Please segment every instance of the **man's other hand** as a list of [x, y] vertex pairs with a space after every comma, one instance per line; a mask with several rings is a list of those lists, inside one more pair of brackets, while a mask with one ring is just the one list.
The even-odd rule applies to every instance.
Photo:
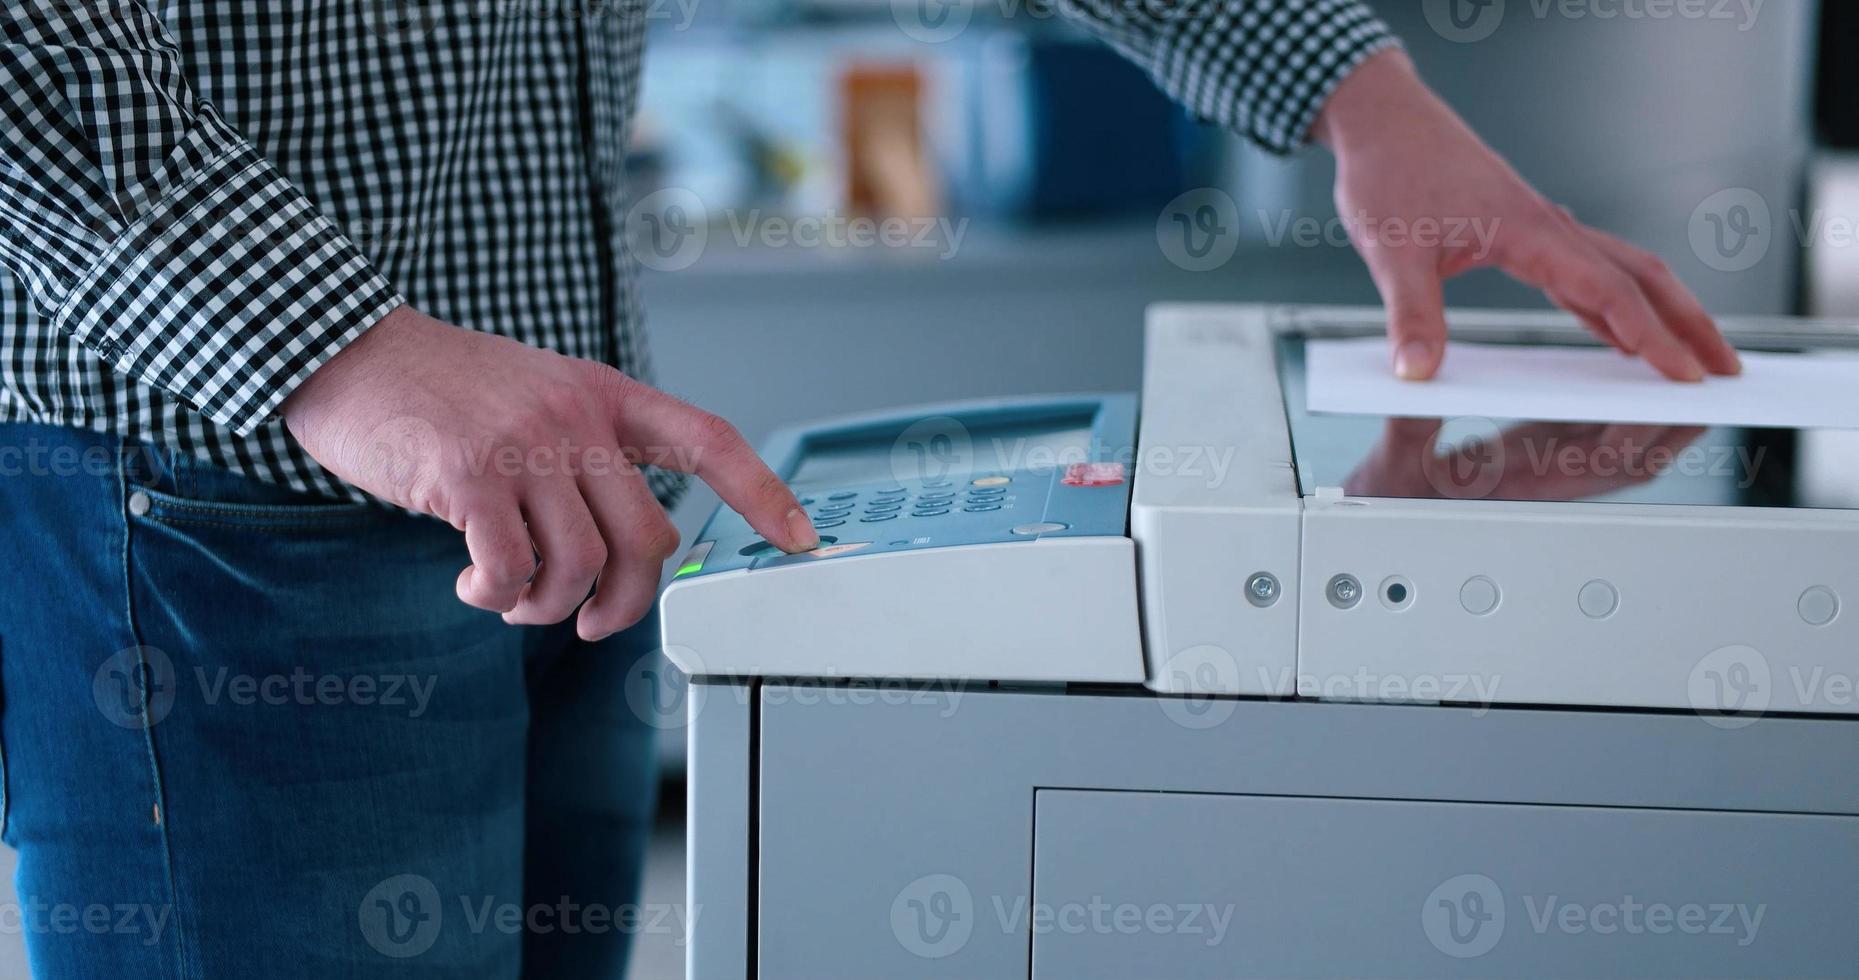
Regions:
[[1371, 57], [1338, 86], [1313, 127], [1312, 138], [1330, 148], [1337, 158], [1336, 203], [1387, 307], [1396, 374], [1411, 381], [1432, 378], [1444, 359], [1447, 335], [1441, 282], [1471, 269], [1492, 266], [1541, 290], [1609, 344], [1641, 357], [1670, 379], [1698, 382], [1707, 373], [1738, 374], [1740, 360], [1697, 300], [1657, 257], [1580, 223], [1538, 194], [1419, 79], [1405, 52], [1389, 51]]

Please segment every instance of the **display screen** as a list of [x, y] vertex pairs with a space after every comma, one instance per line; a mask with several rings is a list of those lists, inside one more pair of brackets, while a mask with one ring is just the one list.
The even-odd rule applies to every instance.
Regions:
[[1859, 509], [1859, 432], [1546, 422], [1490, 419], [1411, 419], [1310, 413], [1305, 410], [1304, 337], [1289, 334], [1279, 339], [1278, 368], [1290, 423], [1294, 461], [1302, 494], [1311, 495], [1319, 487], [1340, 487], [1350, 496], [1541, 501], [1588, 500], [1623, 503]]
[[799, 463], [787, 479], [797, 487], [853, 486], [885, 481], [908, 482], [916, 479], [1050, 468], [1092, 460], [1092, 416], [1081, 415], [977, 426], [946, 417], [926, 419], [903, 430], [872, 438], [812, 441], [805, 445]]

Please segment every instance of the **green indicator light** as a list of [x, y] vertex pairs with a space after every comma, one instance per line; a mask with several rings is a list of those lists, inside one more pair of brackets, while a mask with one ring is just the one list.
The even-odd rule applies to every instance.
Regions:
[[701, 571], [704, 565], [703, 560], [698, 561], [686, 564], [679, 568], [673, 578], [681, 577]]

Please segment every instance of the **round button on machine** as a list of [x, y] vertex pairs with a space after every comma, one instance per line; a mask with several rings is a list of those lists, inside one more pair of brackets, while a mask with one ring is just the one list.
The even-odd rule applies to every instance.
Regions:
[[1070, 525], [1060, 522], [1035, 522], [1016, 526], [1010, 529], [1012, 534], [1024, 536], [1031, 536], [1068, 530]]
[[[738, 553], [745, 557], [757, 557], [768, 554], [775, 554], [780, 551], [776, 546], [765, 540], [759, 539], [740, 549]], [[820, 535], [819, 540], [821, 547], [836, 543], [838, 539], [830, 535]]]
[[846, 522], [842, 519], [834, 519], [820, 518], [815, 520], [814, 525], [815, 529], [827, 529], [841, 526]]
[[997, 504], [972, 504], [963, 508], [964, 512], [977, 513], [1001, 510], [1001, 506]]
[[1619, 603], [1619, 594], [1616, 588], [1606, 580], [1596, 579], [1588, 582], [1582, 587], [1577, 596], [1578, 605], [1583, 614], [1592, 619], [1598, 620], [1607, 618], [1615, 612]]
[[883, 513], [894, 512], [902, 508], [900, 503], [872, 503], [866, 507], [866, 513]]
[[1006, 494], [1006, 487], [986, 487], [969, 490], [969, 497], [974, 498], [997, 497]]
[[829, 495], [828, 499], [832, 501], [844, 501], [854, 499], [859, 495], [855, 492], [849, 491], [841, 491]]
[[972, 487], [985, 488], [1002, 487], [1011, 482], [1011, 478], [1004, 476], [987, 476], [974, 479], [970, 482]]
[[944, 515], [950, 512], [946, 506], [941, 508], [928, 509], [914, 510], [911, 516], [916, 517], [935, 517]]
[[1840, 610], [1840, 602], [1836, 593], [1830, 588], [1823, 586], [1814, 586], [1804, 591], [1798, 601], [1797, 608], [1799, 615], [1809, 626], [1822, 627], [1827, 626], [1837, 618]]
[[1463, 583], [1459, 595], [1462, 608], [1471, 615], [1484, 616], [1496, 610], [1501, 600], [1501, 591], [1493, 580], [1484, 576], [1475, 576]]
[[896, 519], [898, 515], [894, 513], [882, 513], [880, 514], [874, 514], [863, 517], [859, 520], [863, 523], [877, 523]]
[[939, 500], [948, 500], [954, 496], [954, 492], [947, 490], [941, 490], [937, 491], [927, 491], [919, 494], [919, 499], [924, 501]]

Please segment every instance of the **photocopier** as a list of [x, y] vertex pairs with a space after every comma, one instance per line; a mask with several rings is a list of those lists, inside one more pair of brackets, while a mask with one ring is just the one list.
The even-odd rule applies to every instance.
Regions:
[[[980, 401], [835, 421], [779, 434], [764, 452], [812, 514], [823, 542], [813, 553], [782, 554], [725, 507], [710, 520], [661, 600], [664, 653], [689, 676], [689, 977], [698, 980], [1410, 977], [1833, 977], [1859, 974], [1859, 489], [1815, 476], [1853, 446], [1831, 431], [1337, 415], [1308, 410], [1306, 347], [1383, 330], [1380, 309], [1164, 304], [1148, 312], [1142, 393]], [[1461, 312], [1450, 317], [1455, 344], [1592, 345], [1571, 319], [1547, 313]], [[1738, 346], [1810, 357], [1859, 349], [1859, 330], [1830, 322], [1725, 321]]]

